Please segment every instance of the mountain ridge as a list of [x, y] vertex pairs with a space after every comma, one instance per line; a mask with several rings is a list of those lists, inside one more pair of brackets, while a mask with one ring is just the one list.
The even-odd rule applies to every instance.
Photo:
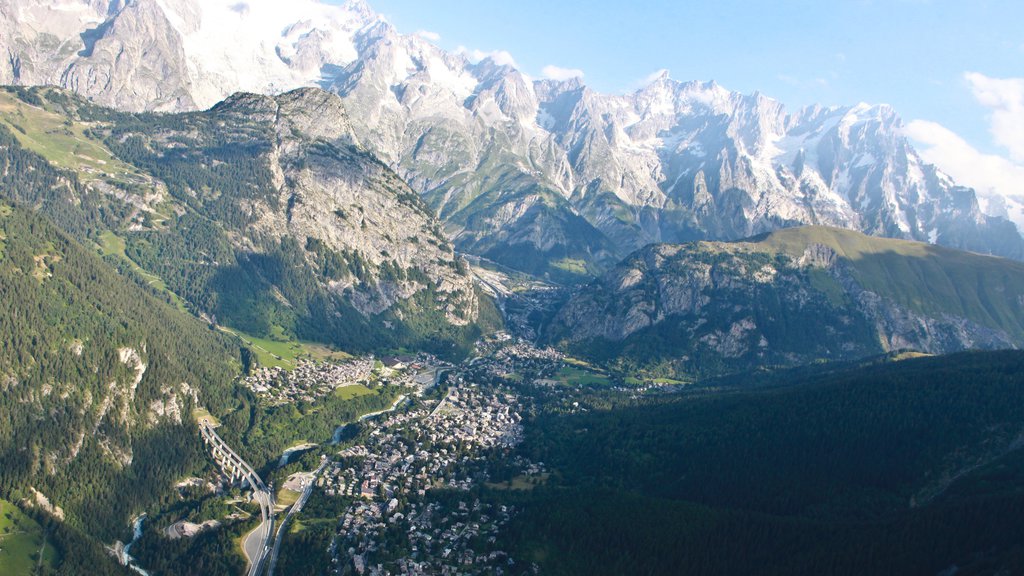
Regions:
[[111, 234], [127, 258], [163, 281], [201, 317], [261, 337], [296, 338], [327, 343], [356, 351], [421, 342], [444, 354], [456, 354], [479, 329], [480, 308], [490, 309], [428, 207], [390, 169], [357, 143], [338, 96], [312, 87], [274, 96], [238, 93], [208, 111], [172, 114], [128, 114], [96, 106], [55, 88], [13, 89], [0, 97], [0, 120], [12, 145], [7, 151], [49, 179], [11, 188], [12, 200], [33, 204], [84, 240], [105, 244]]
[[634, 253], [614, 269], [575, 293], [558, 313], [548, 337], [587, 357], [625, 365], [693, 376], [708, 376], [762, 367], [791, 366], [827, 360], [850, 360], [898, 350], [940, 354], [967, 349], [995, 349], [1024, 347], [1024, 263], [958, 251], [922, 243], [879, 238], [837, 228], [803, 227], [780, 230], [739, 242], [697, 242], [676, 245], [654, 244]]
[[[94, 31], [87, 51], [72, 22], [53, 32], [66, 34], [54, 56], [39, 49], [41, 40], [8, 20], [10, 62], [0, 69], [0, 82], [62, 84], [114, 107], [174, 110], [203, 108], [238, 90], [272, 93], [303, 85], [318, 85], [341, 95], [359, 141], [387, 163], [438, 211], [457, 247], [527, 271], [570, 280], [598, 272], [645, 244], [699, 239], [734, 240], [783, 227], [804, 224], [836, 225], [875, 235], [918, 240], [1019, 259], [1024, 258], [1024, 241], [1010, 220], [983, 212], [988, 208], [1024, 223], [1024, 213], [1015, 204], [999, 210], [981, 205], [976, 194], [922, 161], [902, 133], [902, 122], [890, 106], [809, 107], [791, 113], [763, 94], [739, 95], [710, 82], [676, 82], [664, 74], [630, 95], [600, 95], [578, 80], [535, 80], [493, 56], [474, 63], [464, 54], [448, 53], [416, 35], [402, 35], [361, 1], [334, 6], [303, 0], [284, 10], [272, 2], [256, 0], [245, 3], [144, 0], [125, 3], [48, 0], [45, 5], [81, 15], [77, 28]], [[153, 35], [151, 23], [169, 21], [168, 37]], [[31, 17], [10, 7], [0, 13]], [[106, 79], [89, 84], [74, 78]], [[135, 90], [128, 98], [117, 90]]]

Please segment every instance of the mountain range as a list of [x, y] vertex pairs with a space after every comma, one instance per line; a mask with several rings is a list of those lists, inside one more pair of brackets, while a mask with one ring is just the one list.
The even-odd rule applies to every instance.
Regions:
[[360, 0], [336, 6], [305, 0], [284, 5], [266, 0], [241, 2], [184, 0], [48, 0], [29, 4], [0, 1], [0, 44], [9, 56], [0, 70], [0, 82], [18, 84], [57, 84], [98, 103], [132, 111], [186, 111], [207, 108], [237, 91], [275, 93], [301, 86], [319, 86], [341, 96], [356, 139], [397, 173], [436, 210], [458, 250], [480, 255], [520, 270], [568, 281], [603, 271], [634, 250], [654, 242], [738, 239], [794, 225], [826, 225], [1020, 259], [1024, 257], [1024, 241], [1014, 223], [1024, 223], [1024, 213], [1013, 202], [986, 215], [976, 195], [921, 159], [902, 133], [902, 120], [889, 106], [808, 107], [792, 113], [768, 96], [735, 94], [713, 82], [678, 82], [663, 74], [630, 95], [595, 93], [579, 80], [533, 80], [500, 54], [474, 61], [465, 53], [448, 53], [418, 35], [403, 35]]
[[[475, 498], [501, 504], [504, 526], [491, 540], [514, 553], [494, 573], [892, 573], [1013, 573], [1024, 556], [1013, 537], [1021, 525], [1022, 351], [1024, 336], [1024, 200], [987, 201], [922, 160], [905, 136], [898, 112], [886, 105], [812, 106], [791, 112], [764, 94], [739, 94], [710, 81], [678, 82], [663, 72], [630, 94], [599, 94], [578, 79], [532, 79], [504, 53], [446, 52], [420, 34], [402, 34], [361, 0], [338, 5], [311, 0], [0, 0], [0, 351], [0, 506], [22, 507], [43, 524], [35, 572], [64, 574], [129, 572], [102, 551], [134, 520], [133, 552], [155, 573], [234, 574], [243, 570], [239, 544], [261, 511], [205, 481], [216, 476], [196, 425], [203, 417], [273, 485], [300, 468], [321, 471], [352, 438], [395, 434], [379, 487], [355, 516], [380, 508], [389, 546], [418, 531], [447, 559], [449, 540], [483, 541], [486, 515], [433, 529], [431, 508], [469, 511], [450, 472], [464, 467]], [[348, 574], [393, 553], [374, 545], [354, 554], [349, 498], [330, 499], [310, 485], [296, 507], [308, 516], [287, 526], [281, 570], [298, 573], [347, 547]], [[432, 417], [474, 388], [524, 399], [509, 441], [478, 462], [449, 440], [483, 430], [463, 422], [449, 439]], [[371, 372], [317, 396], [304, 387], [351, 353]], [[360, 419], [393, 411], [394, 422], [426, 417], [421, 430]], [[186, 519], [203, 532], [171, 540], [164, 529]], [[370, 478], [347, 475], [348, 495], [364, 499]], [[426, 369], [404, 374], [384, 354]], [[476, 569], [468, 550], [450, 558]], [[392, 463], [410, 475], [383, 479]], [[417, 468], [439, 453], [438, 467]]]
[[953, 250], [924, 243], [873, 237], [843, 229], [814, 226], [784, 229], [738, 242], [701, 242], [652, 245], [635, 253], [606, 274], [575, 292], [550, 327], [549, 338], [594, 359], [623, 361], [624, 366], [701, 377], [769, 367], [807, 365], [823, 360], [840, 361], [903, 351], [943, 354], [969, 349], [1003, 349], [1024, 347], [1024, 263]]
[[452, 355], [476, 339], [482, 306], [486, 315], [490, 301], [480, 295], [463, 259], [457, 257], [434, 214], [399, 177], [356, 142], [338, 96], [316, 89], [301, 89], [273, 97], [239, 93], [205, 112], [169, 114], [130, 114], [96, 106], [71, 93], [51, 87], [0, 91], [0, 135], [5, 143], [0, 160], [8, 170], [1, 197], [34, 207], [85, 243], [97, 244], [125, 265], [142, 269], [168, 290], [168, 295], [208, 321], [258, 337], [311, 340], [354, 350], [410, 345]]

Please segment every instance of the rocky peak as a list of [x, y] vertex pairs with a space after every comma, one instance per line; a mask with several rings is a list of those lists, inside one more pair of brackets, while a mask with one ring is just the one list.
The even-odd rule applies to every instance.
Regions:
[[[677, 82], [666, 71], [632, 94], [607, 96], [588, 89], [580, 79], [533, 81], [496, 56], [471, 64], [464, 54], [450, 54], [414, 35], [402, 35], [361, 1], [332, 6], [315, 0], [234, 2], [230, 0], [146, 0], [125, 4], [79, 1], [82, 10], [52, 26], [63, 47], [55, 53], [22, 20], [45, 21], [43, 8], [21, 6], [2, 25], [13, 32], [0, 43], [12, 56], [0, 76], [26, 84], [63, 84], [99, 102], [130, 109], [162, 110], [203, 108], [238, 90], [274, 94], [302, 86], [326, 86], [341, 96], [359, 142], [395, 169], [434, 205], [463, 249], [484, 250], [480, 238], [536, 238], [525, 229], [501, 235], [495, 226], [527, 226], [523, 216], [552, 208], [561, 214], [547, 221], [575, 222], [586, 229], [560, 230], [553, 237], [601, 237], [621, 246], [620, 256], [649, 242], [696, 238], [735, 239], [793, 224], [822, 224], [1006, 255], [1024, 254], [1024, 240], [953, 192], [953, 184], [929, 177], [928, 169], [902, 135], [900, 117], [888, 106], [809, 107], [792, 114], [763, 94], [741, 95], [712, 82]], [[509, 254], [511, 266], [520, 247], [494, 246], [491, 255]], [[539, 191], [551, 201], [523, 205]], [[1001, 214], [998, 202], [982, 203], [983, 208]], [[589, 260], [593, 253], [574, 253], [571, 259]], [[530, 248], [548, 250], [548, 241]]]
[[318, 88], [302, 88], [276, 96], [274, 100], [278, 106], [278, 117], [286, 124], [289, 131], [297, 131], [309, 139], [322, 140], [338, 146], [359, 146], [342, 101], [337, 95]]

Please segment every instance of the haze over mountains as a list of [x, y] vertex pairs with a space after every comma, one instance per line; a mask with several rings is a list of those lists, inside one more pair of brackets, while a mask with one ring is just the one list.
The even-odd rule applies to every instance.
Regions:
[[984, 214], [974, 193], [922, 161], [901, 132], [902, 120], [888, 106], [814, 107], [791, 113], [767, 96], [736, 94], [712, 82], [676, 82], [665, 74], [631, 95], [594, 93], [578, 80], [533, 80], [496, 55], [474, 63], [463, 54], [447, 53], [419, 36], [401, 34], [359, 0], [338, 7], [307, 1], [289, 3], [176, 0], [81, 2], [61, 0], [30, 4], [4, 2], [1, 43], [9, 55], [0, 77], [6, 83], [63, 85], [99, 103], [126, 109], [175, 111], [207, 108], [235, 91], [276, 92], [313, 84], [340, 94], [358, 140], [390, 166], [437, 210], [457, 248], [524, 270], [567, 279], [601, 271], [634, 250], [652, 242], [677, 242], [697, 239], [732, 240], [793, 225], [819, 224], [1016, 258], [1024, 258], [1024, 242], [1012, 221], [1024, 222], [1021, 208], [1010, 202], [1003, 218]]

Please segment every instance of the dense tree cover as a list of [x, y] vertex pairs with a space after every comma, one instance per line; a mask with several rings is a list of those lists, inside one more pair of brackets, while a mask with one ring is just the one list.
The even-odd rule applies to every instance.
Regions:
[[171, 195], [187, 206], [233, 229], [241, 229], [253, 222], [253, 214], [246, 208], [251, 200], [260, 200], [276, 206], [277, 194], [266, 153], [273, 142], [272, 126], [257, 122], [242, 122], [212, 113], [122, 115], [105, 134], [104, 142], [116, 156], [158, 178], [166, 184]]
[[330, 441], [337, 427], [357, 419], [361, 415], [389, 407], [401, 389], [391, 386], [383, 386], [376, 389], [374, 393], [345, 399], [338, 395], [331, 394], [314, 402], [299, 402], [268, 407], [260, 404], [249, 394], [240, 394], [240, 406], [220, 419], [224, 424], [219, 434], [257, 469], [276, 466], [284, 450], [293, 445], [306, 442], [321, 443]]
[[[160, 301], [151, 290], [118, 274], [98, 257], [31, 211], [4, 205], [0, 209], [0, 300], [8, 304], [0, 308], [0, 437], [0, 493], [15, 500], [27, 496], [30, 485], [43, 493], [66, 512], [68, 529], [87, 531], [94, 539], [110, 542], [124, 534], [129, 516], [160, 503], [168, 486], [204, 460], [198, 434], [191, 423], [192, 393], [213, 410], [222, 411], [234, 404], [232, 380], [240, 369], [237, 346], [229, 339]], [[172, 393], [185, 428], [173, 416], [158, 416], [153, 407], [169, 400]], [[120, 350], [131, 348], [146, 366], [136, 386], [137, 366], [122, 361]]]
[[533, 459], [543, 461], [555, 472], [546, 486], [524, 495], [500, 494], [526, 509], [508, 535], [509, 542], [554, 574], [688, 573], [799, 574], [935, 574], [955, 564], [967, 573], [1024, 570], [1024, 547], [1011, 536], [1024, 530], [1024, 457], [1017, 442], [1024, 430], [1024, 352], [966, 354], [845, 368], [815, 375], [808, 371], [756, 378], [757, 389], [728, 389], [641, 400], [639, 404], [570, 415], [545, 414], [529, 426], [523, 450]]
[[308, 575], [327, 574], [332, 565], [329, 549], [340, 521], [352, 500], [345, 498], [328, 496], [318, 489], [312, 493], [304, 508], [301, 515], [294, 519], [283, 539], [275, 572], [282, 574], [299, 574]]
[[236, 541], [255, 528], [259, 521], [259, 513], [257, 508], [248, 520], [235, 522], [217, 529], [205, 531], [191, 538], [168, 539], [154, 529], [145, 530], [141, 539], [133, 545], [131, 552], [133, 557], [153, 576], [236, 576], [245, 572], [246, 560], [240, 551]]

